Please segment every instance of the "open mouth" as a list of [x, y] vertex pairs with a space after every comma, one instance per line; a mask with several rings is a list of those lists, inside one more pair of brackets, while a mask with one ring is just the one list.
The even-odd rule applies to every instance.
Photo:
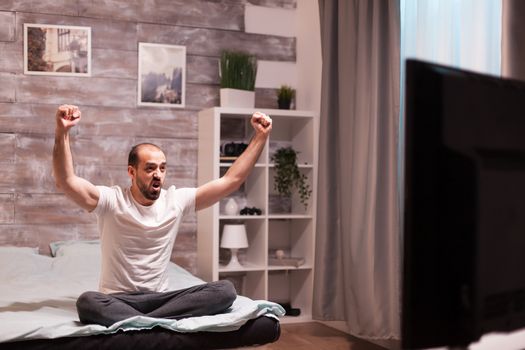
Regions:
[[153, 182], [152, 184], [152, 188], [155, 190], [160, 190], [161, 186], [161, 183], [159, 182]]

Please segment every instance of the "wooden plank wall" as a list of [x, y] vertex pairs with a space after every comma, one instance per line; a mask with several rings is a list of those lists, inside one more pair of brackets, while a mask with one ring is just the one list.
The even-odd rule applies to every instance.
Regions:
[[[58, 105], [66, 103], [79, 105], [83, 113], [81, 124], [73, 130], [72, 146], [77, 173], [96, 184], [128, 186], [129, 182], [126, 171], [127, 154], [131, 145], [144, 141], [157, 143], [165, 150], [169, 163], [167, 185], [196, 186], [197, 176], [197, 111], [219, 105], [218, 58], [222, 49], [240, 49], [256, 54], [259, 59], [294, 62], [296, 58], [296, 38], [244, 33], [244, 6], [249, 3], [261, 6], [295, 8], [295, 0], [153, 0], [147, 1], [107, 0], [76, 1], [64, 0], [2, 0], [0, 4], [0, 245], [13, 245], [39, 247], [42, 254], [49, 254], [48, 242], [59, 240], [98, 238], [95, 216], [79, 209], [55, 188], [52, 173], [51, 155], [54, 139], [54, 114]], [[23, 75], [23, 23], [78, 25], [92, 27], [92, 78]], [[137, 42], [146, 42], [185, 45], [187, 49], [186, 109], [137, 107]], [[184, 220], [171, 258], [194, 273], [196, 264], [196, 216]], [[256, 107], [275, 107], [275, 97], [273, 89], [257, 89]]]

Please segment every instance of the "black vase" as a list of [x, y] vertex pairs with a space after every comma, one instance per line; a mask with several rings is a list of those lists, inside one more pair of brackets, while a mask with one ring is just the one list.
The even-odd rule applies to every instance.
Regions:
[[278, 99], [278, 108], [281, 109], [290, 109], [291, 104], [291, 100], [284, 100]]

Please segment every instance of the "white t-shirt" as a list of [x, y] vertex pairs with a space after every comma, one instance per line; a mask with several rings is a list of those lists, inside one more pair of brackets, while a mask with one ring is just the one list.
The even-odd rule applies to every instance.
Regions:
[[104, 293], [143, 291], [166, 291], [168, 287], [167, 272], [167, 266], [170, 260], [173, 245], [183, 216], [194, 211], [195, 204], [196, 188], [185, 188], [177, 189], [173, 185], [166, 190], [162, 189], [159, 198], [150, 206], [144, 206], [136, 202], [133, 198], [129, 188], [123, 189], [118, 186], [109, 187], [103, 186], [97, 186], [100, 193], [98, 204], [93, 212], [97, 215], [100, 234], [102, 254], [100, 283], [99, 290]]

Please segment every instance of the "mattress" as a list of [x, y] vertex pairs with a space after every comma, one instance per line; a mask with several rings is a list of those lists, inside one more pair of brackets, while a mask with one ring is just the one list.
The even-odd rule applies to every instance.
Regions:
[[[119, 322], [109, 327], [98, 325], [84, 325], [79, 322], [75, 306], [76, 300], [81, 293], [88, 290], [97, 290], [100, 265], [100, 248], [97, 242], [59, 242], [52, 247], [55, 257], [42, 256], [27, 248], [0, 247], [0, 298], [0, 349], [24, 348], [33, 349], [54, 347], [82, 349], [124, 348], [208, 349], [234, 347], [268, 343], [278, 339], [280, 332], [278, 317], [284, 315], [284, 311], [280, 305], [264, 300], [253, 300], [239, 295], [231, 308], [219, 315], [194, 317], [178, 320], [160, 319], [138, 316]], [[169, 290], [184, 288], [205, 282], [175, 264], [169, 263]]]

